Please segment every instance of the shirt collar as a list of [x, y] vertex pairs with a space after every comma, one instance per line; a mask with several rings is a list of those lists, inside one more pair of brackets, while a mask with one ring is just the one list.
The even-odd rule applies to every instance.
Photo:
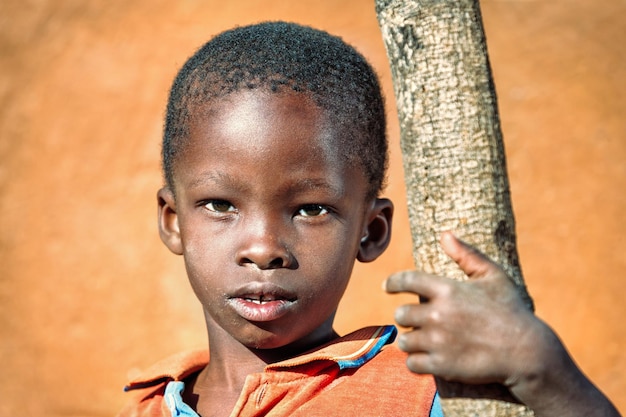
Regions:
[[[355, 368], [359, 367], [375, 356], [384, 346], [393, 342], [398, 330], [393, 326], [372, 326], [358, 330], [296, 357], [269, 365], [264, 369], [268, 371], [278, 371], [282, 369], [292, 368], [308, 364], [315, 361], [335, 361], [340, 369]], [[197, 350], [180, 353], [161, 361], [132, 377], [130, 382], [125, 386], [125, 391], [153, 386], [170, 380], [180, 381], [199, 371], [209, 363], [209, 354], [207, 350]]]
[[341, 369], [352, 368], [358, 367], [365, 363], [375, 356], [382, 348], [385, 345], [393, 342], [397, 333], [397, 329], [393, 326], [374, 326], [361, 329], [340, 338], [336, 339], [309, 352], [287, 360], [268, 365], [265, 370], [276, 370], [298, 366], [317, 361], [327, 360], [336, 362]]

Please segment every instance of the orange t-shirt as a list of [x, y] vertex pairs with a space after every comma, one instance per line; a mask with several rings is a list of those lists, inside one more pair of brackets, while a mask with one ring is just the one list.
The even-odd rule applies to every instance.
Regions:
[[[394, 346], [386, 346], [394, 340], [397, 331], [393, 325], [363, 328], [302, 355], [267, 366], [263, 372], [248, 375], [241, 393], [231, 416], [288, 416], [327, 417], [335, 415], [374, 416], [414, 416], [429, 417], [436, 390], [433, 376], [412, 374], [405, 366], [406, 355]], [[152, 417], [171, 416], [170, 404], [164, 398], [166, 387], [171, 381], [182, 381], [198, 372], [209, 363], [208, 351], [197, 351], [177, 355], [159, 363], [137, 377], [127, 385], [126, 391], [136, 391], [136, 395], [117, 417]]]

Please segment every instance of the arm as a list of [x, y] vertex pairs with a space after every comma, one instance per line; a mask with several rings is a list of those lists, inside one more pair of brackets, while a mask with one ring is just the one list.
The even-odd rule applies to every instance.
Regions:
[[471, 280], [463, 282], [419, 272], [404, 272], [390, 277], [385, 284], [388, 292], [411, 292], [420, 296], [422, 303], [402, 306], [396, 312], [397, 323], [413, 329], [398, 338], [398, 346], [408, 353], [407, 365], [413, 372], [433, 374], [445, 379], [470, 384], [499, 383], [505, 385], [516, 398], [535, 411], [537, 416], [620, 416], [613, 405], [585, 376], [578, 368], [555, 333], [549, 327], [526, 308], [514, 285], [501, 269], [478, 251], [455, 238], [451, 233], [445, 233], [441, 240], [442, 247]]

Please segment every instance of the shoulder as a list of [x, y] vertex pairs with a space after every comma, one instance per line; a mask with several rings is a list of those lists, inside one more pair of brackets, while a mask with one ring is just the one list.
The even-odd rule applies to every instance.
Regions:
[[383, 413], [379, 415], [429, 416], [432, 408], [436, 393], [436, 385], [433, 376], [413, 373], [407, 368], [406, 363], [407, 354], [399, 349], [394, 345], [386, 345], [377, 355], [354, 372], [348, 379], [344, 388], [354, 393], [358, 393], [356, 397], [370, 410], [375, 409]]
[[410, 390], [425, 391], [432, 392], [434, 396], [435, 388], [435, 384], [433, 376], [413, 373], [407, 368], [406, 364], [407, 354], [394, 345], [389, 345], [384, 347], [379, 353], [355, 372], [354, 376], [360, 378], [375, 378], [374, 384], [381, 389], [389, 388], [394, 389], [401, 387], [403, 392]]
[[387, 345], [370, 363], [373, 370], [363, 367], [371, 373], [370, 377], [378, 374], [378, 381], [375, 387], [376, 394], [386, 398], [386, 406], [389, 412], [387, 415], [443, 416], [439, 402], [435, 380], [432, 374], [417, 374], [410, 371], [406, 365], [407, 353], [402, 351], [394, 345]]
[[297, 411], [294, 415], [307, 417], [337, 415], [427, 417], [431, 415], [436, 393], [434, 378], [430, 375], [420, 375], [410, 372], [405, 364], [406, 354], [393, 345], [388, 345], [365, 363], [358, 367], [343, 369], [337, 376], [334, 382], [320, 391]]
[[130, 391], [133, 395], [117, 417], [143, 417], [170, 416], [168, 410], [163, 400], [166, 384], [171, 381], [180, 381], [198, 372], [208, 364], [209, 360], [208, 350], [197, 350], [184, 352], [168, 357], [135, 374], [124, 388], [125, 391]]

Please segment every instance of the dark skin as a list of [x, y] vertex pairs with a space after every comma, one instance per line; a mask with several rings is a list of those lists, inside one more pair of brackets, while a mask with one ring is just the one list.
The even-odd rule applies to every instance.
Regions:
[[398, 346], [408, 353], [407, 365], [413, 372], [434, 374], [446, 380], [472, 384], [500, 383], [506, 386], [514, 397], [534, 411], [536, 416], [619, 416], [618, 412], [608, 399], [590, 382], [574, 363], [556, 334], [527, 308], [513, 283], [500, 267], [474, 248], [459, 240], [452, 233], [443, 233], [441, 240], [442, 248], [460, 267], [471, 280], [463, 282], [419, 272], [405, 272], [393, 275], [384, 284], [389, 293], [408, 292], [419, 295], [423, 301], [419, 304], [402, 306], [396, 312], [397, 323], [413, 329], [398, 338]]
[[[230, 415], [248, 374], [262, 372], [265, 365], [290, 358], [338, 337], [332, 322], [356, 260], [369, 263], [382, 254], [389, 244], [393, 206], [388, 199], [367, 199], [368, 185], [360, 166], [350, 166], [335, 152], [338, 134], [325, 115], [305, 93], [286, 92], [270, 93], [262, 90], [238, 91], [204, 106], [191, 121], [188, 143], [174, 164], [174, 185], [158, 191], [160, 236], [171, 252], [183, 256], [190, 283], [203, 307], [209, 339], [210, 364], [187, 381], [184, 400], [204, 417]], [[429, 302], [399, 308], [397, 323], [415, 329], [399, 338], [399, 346], [410, 354], [407, 364], [411, 370], [469, 383], [503, 382], [515, 396], [542, 415], [593, 415], [586, 406], [600, 407], [604, 415], [619, 415], [579, 371], [553, 332], [526, 310], [510, 281], [495, 264], [449, 235], [444, 235], [442, 246], [473, 280], [464, 283], [414, 272], [393, 276], [385, 283], [388, 292], [411, 292], [427, 298]]]
[[290, 92], [278, 94], [254, 90], [234, 93], [205, 107], [190, 126], [189, 142], [176, 161], [174, 190], [165, 188], [158, 192], [160, 236], [171, 251], [183, 256], [191, 284], [204, 309], [210, 344], [211, 363], [197, 375], [187, 399], [203, 416], [230, 415], [247, 375], [262, 371], [267, 364], [286, 359], [336, 338], [332, 320], [347, 285], [356, 259], [366, 262], [376, 259], [388, 246], [393, 205], [386, 199], [366, 199], [368, 185], [361, 168], [347, 165], [334, 149], [338, 134], [328, 123], [325, 115], [307, 95]]

